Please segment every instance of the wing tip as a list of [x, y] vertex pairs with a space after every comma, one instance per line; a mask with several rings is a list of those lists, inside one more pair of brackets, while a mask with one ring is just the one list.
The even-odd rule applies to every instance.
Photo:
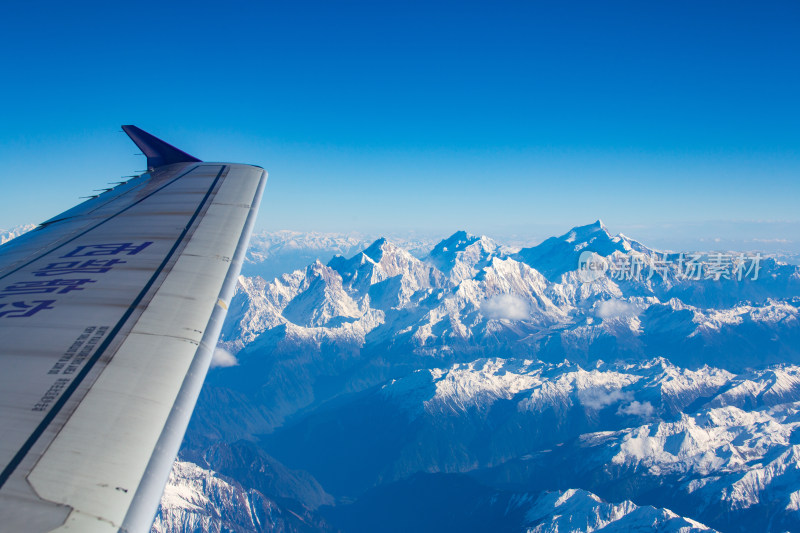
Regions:
[[188, 154], [134, 125], [121, 125], [122, 129], [141, 150], [147, 156], [147, 165], [149, 170], [165, 165], [183, 162], [201, 162], [201, 160]]

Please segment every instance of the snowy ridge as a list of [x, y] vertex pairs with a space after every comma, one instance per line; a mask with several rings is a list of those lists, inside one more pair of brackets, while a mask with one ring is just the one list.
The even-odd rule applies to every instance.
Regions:
[[587, 491], [576, 489], [570, 489], [563, 492], [544, 493], [528, 512], [525, 519], [533, 526], [527, 528], [527, 533], [591, 533], [595, 531], [612, 532], [647, 531], [685, 533], [705, 531], [710, 532], [715, 531], [700, 523], [680, 516], [667, 509], [659, 509], [649, 506], [639, 507], [629, 500], [614, 504], [605, 502], [597, 496]]
[[573, 363], [548, 364], [534, 361], [493, 358], [455, 365], [446, 369], [419, 370], [399, 380], [394, 380], [382, 387], [383, 394], [391, 398], [403, 398], [405, 404], [411, 394], [428, 410], [459, 412], [471, 409], [487, 412], [496, 401], [514, 399], [518, 410], [539, 413], [549, 409], [563, 415], [574, 406], [589, 412], [611, 409], [622, 415], [669, 418], [706, 409], [765, 408], [800, 402], [800, 367], [783, 365], [737, 375], [721, 369], [706, 366], [697, 370], [680, 368], [661, 358], [635, 364], [625, 363], [598, 363], [594, 368], [586, 370]]
[[186, 461], [175, 461], [151, 531], [151, 533], [225, 532], [280, 531], [286, 532], [325, 531], [327, 527], [320, 523], [318, 528], [314, 528], [306, 521], [308, 517], [300, 516], [294, 511], [282, 508], [277, 502], [252, 489], [246, 489], [238, 482], [220, 476], [216, 473]]
[[[219, 531], [224, 528], [257, 529], [264, 521], [272, 520], [272, 514], [277, 512], [275, 504], [257, 493], [247, 491], [236, 482], [229, 482], [216, 477], [214, 473], [187, 462], [176, 461], [172, 469], [167, 486], [161, 499], [161, 506], [151, 531], [161, 533], [205, 530], [209, 531], [213, 529]], [[242, 516], [241, 510], [246, 510], [246, 522], [241, 524], [227, 524], [224, 516], [226, 508], [236, 508], [237, 519]], [[216, 502], [225, 502], [222, 506]]]
[[[631, 239], [611, 237], [602, 224], [593, 224], [548, 241], [548, 257], [569, 269], [554, 283], [536, 270], [522, 252], [509, 256], [492, 240], [459, 232], [437, 244], [423, 262], [387, 239], [379, 239], [349, 259], [336, 255], [326, 266], [319, 262], [268, 282], [254, 278], [243, 278], [223, 337], [236, 352], [263, 332], [287, 323], [303, 328], [325, 328], [326, 334], [337, 337], [336, 330], [370, 315], [370, 327], [359, 328], [365, 344], [367, 335], [395, 345], [408, 345], [416, 354], [440, 356], [456, 348], [492, 356], [503, 346], [532, 355], [543, 351], [551, 359], [593, 360], [592, 347], [599, 342], [616, 343], [616, 357], [664, 355], [684, 364], [694, 364], [703, 358], [714, 364], [728, 358], [720, 348], [719, 338], [756, 337], [775, 339], [783, 345], [772, 350], [798, 352], [791, 339], [798, 336], [798, 319], [800, 280], [797, 267], [764, 265], [770, 279], [742, 283], [742, 296], [757, 296], [761, 300], [719, 305], [729, 287], [714, 281], [680, 281], [674, 276], [624, 284], [605, 277], [591, 283], [583, 283], [577, 274], [577, 262], [563, 261], [556, 250], [607, 243], [599, 248], [611, 253], [652, 253]], [[730, 360], [733, 365], [745, 365], [744, 357], [738, 356]], [[778, 358], [766, 353], [764, 363], [777, 362]], [[660, 345], [662, 353], [653, 353], [648, 344]], [[709, 359], [703, 345], [715, 346]], [[319, 337], [319, 331], [308, 331], [308, 337]], [[382, 311], [381, 317], [369, 311]]]
[[5, 230], [0, 229], [0, 245], [1, 245], [23, 234], [36, 228], [38, 226], [35, 224], [24, 224], [22, 225], [15, 226], [10, 229]]
[[[677, 422], [659, 422], [624, 431], [614, 438], [609, 435], [600, 435], [607, 448], [616, 451], [610, 462], [626, 466], [644, 466], [652, 475], [673, 474], [689, 474], [703, 476], [722, 471], [730, 472], [744, 470], [752, 461], [763, 459], [771, 450], [788, 447], [791, 434], [796, 428], [796, 423], [788, 419], [794, 412], [787, 413], [780, 410], [769, 412], [759, 411], [747, 412], [735, 407], [723, 407], [707, 410], [693, 416], [684, 413]], [[594, 435], [587, 435], [586, 442], [592, 442]]]
[[[322, 232], [305, 232], [285, 230], [270, 232], [261, 231], [253, 234], [243, 268], [243, 274], [250, 276], [258, 275], [267, 279], [278, 277], [284, 273], [302, 268], [316, 260], [326, 263], [336, 255], [349, 256], [366, 247], [375, 240], [376, 236]], [[425, 256], [435, 243], [426, 238], [403, 235], [392, 236], [393, 241], [399, 244], [416, 256]]]
[[583, 251], [591, 251], [603, 257], [607, 257], [617, 254], [641, 254], [649, 256], [657, 252], [621, 234], [612, 236], [602, 221], [598, 220], [592, 224], [576, 227], [559, 237], [552, 237], [536, 246], [522, 249], [514, 257], [519, 260], [542, 272], [549, 280], [556, 281], [563, 275], [576, 269], [580, 255]]

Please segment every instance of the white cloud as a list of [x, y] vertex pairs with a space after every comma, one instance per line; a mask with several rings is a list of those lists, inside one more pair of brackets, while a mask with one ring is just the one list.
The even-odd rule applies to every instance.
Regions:
[[629, 392], [623, 392], [620, 390], [613, 390], [609, 391], [602, 388], [593, 388], [580, 391], [578, 397], [581, 404], [594, 410], [600, 410], [605, 407], [612, 404], [623, 401], [630, 401], [633, 395]]
[[210, 366], [212, 368], [238, 366], [238, 361], [234, 355], [223, 348], [217, 347], [214, 352], [212, 358]]
[[632, 401], [629, 405], [620, 407], [616, 413], [620, 414], [649, 417], [652, 416], [655, 410], [650, 402], [644, 402]]
[[606, 300], [596, 303], [594, 311], [596, 316], [604, 320], [608, 319], [619, 318], [638, 315], [639, 311], [638, 307], [631, 303], [620, 300]]
[[480, 308], [482, 313], [489, 318], [496, 319], [521, 320], [529, 318], [530, 314], [530, 307], [527, 301], [517, 296], [510, 294], [500, 294], [492, 297], [482, 302]]

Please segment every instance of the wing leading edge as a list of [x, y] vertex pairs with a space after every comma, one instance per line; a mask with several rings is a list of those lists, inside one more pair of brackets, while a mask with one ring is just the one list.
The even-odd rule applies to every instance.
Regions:
[[5, 529], [21, 531], [148, 531], [210, 362], [245, 252], [267, 176], [263, 169], [248, 165], [203, 162], [133, 126], [122, 127], [147, 156], [149, 171], [53, 218], [36, 229], [0, 247], [0, 463], [0, 515]]

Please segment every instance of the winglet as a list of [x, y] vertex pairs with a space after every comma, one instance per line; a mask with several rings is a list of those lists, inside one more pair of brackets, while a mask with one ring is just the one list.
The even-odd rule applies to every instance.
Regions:
[[149, 170], [165, 165], [182, 162], [198, 162], [202, 161], [180, 150], [156, 137], [133, 125], [123, 125], [122, 129], [141, 150], [147, 157], [147, 166]]

